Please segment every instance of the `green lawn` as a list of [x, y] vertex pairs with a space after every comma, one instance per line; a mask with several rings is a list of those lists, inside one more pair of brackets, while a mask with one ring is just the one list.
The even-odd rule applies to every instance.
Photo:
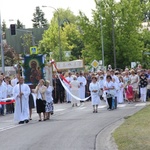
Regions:
[[127, 118], [123, 124], [117, 129], [115, 131], [113, 134], [113, 136], [117, 145], [119, 150], [150, 150], [150, 104], [143, 109], [137, 113], [130, 117], [127, 117]]

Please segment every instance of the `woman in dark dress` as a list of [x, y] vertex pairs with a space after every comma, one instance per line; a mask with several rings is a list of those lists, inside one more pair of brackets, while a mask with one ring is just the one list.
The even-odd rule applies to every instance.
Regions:
[[33, 95], [31, 94], [33, 93], [30, 93], [29, 98], [29, 116], [30, 118], [28, 119], [32, 120], [32, 109], [35, 108], [34, 99]]

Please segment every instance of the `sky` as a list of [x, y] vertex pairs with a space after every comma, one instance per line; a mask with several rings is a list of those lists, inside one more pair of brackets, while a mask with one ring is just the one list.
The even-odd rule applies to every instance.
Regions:
[[95, 9], [95, 4], [94, 0], [29, 0], [0, 0], [2, 1], [0, 7], [1, 14], [1, 18], [2, 22], [4, 19], [8, 28], [12, 23], [16, 23], [17, 18], [18, 19], [24, 24], [26, 28], [30, 28], [32, 27], [32, 23], [31, 19], [33, 19], [33, 14], [35, 11], [36, 6], [39, 6], [45, 14], [45, 18], [49, 21], [52, 17], [54, 12], [54, 9], [50, 8], [42, 8], [42, 6], [51, 6], [57, 9], [59, 8], [63, 8], [65, 9], [69, 8], [75, 15], [78, 15], [79, 10], [80, 10], [85, 13], [88, 18], [91, 19], [92, 17], [92, 9]]

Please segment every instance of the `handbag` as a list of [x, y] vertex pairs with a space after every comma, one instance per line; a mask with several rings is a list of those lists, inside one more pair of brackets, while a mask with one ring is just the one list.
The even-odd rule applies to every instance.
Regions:
[[106, 98], [110, 98], [114, 96], [109, 93], [106, 93]]

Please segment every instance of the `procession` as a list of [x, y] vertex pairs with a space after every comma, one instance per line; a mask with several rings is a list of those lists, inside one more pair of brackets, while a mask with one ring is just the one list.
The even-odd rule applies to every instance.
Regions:
[[98, 113], [98, 107], [103, 100], [107, 105], [107, 110], [111, 111], [117, 109], [117, 104], [129, 103], [127, 104], [139, 102], [144, 103], [149, 100], [150, 96], [150, 70], [142, 69], [143, 68], [131, 69], [126, 68], [123, 70], [115, 70], [110, 67], [107, 71], [99, 70], [96, 72], [61, 72], [53, 74], [52, 83], [48, 80], [40, 79], [34, 89], [30, 86], [24, 82], [24, 77], [20, 76], [20, 74], [16, 74], [13, 79], [9, 76], [0, 75], [0, 113], [1, 117], [10, 114], [14, 113], [14, 122], [21, 124], [27, 123], [32, 120], [32, 110], [35, 109], [39, 118], [38, 122], [50, 120], [52, 115], [55, 114], [55, 110], [54, 105], [57, 105], [59, 103], [66, 103], [70, 104], [70, 107], [79, 107], [84, 104], [85, 105], [87, 101], [91, 101], [91, 112]]

